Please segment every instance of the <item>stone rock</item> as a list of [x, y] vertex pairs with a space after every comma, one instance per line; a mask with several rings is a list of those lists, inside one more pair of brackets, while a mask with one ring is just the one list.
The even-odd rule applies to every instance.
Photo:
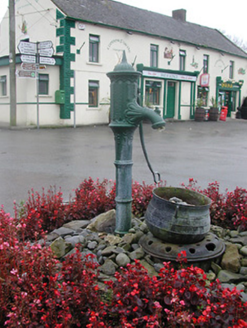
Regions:
[[102, 250], [102, 256], [109, 256], [109, 255], [113, 254], [116, 249], [116, 246], [109, 246], [107, 247]]
[[145, 268], [150, 276], [158, 276], [158, 274], [154, 268], [154, 267], [149, 264], [144, 260], [140, 260], [140, 264]]
[[55, 233], [51, 233], [46, 236], [47, 241], [53, 242], [51, 241], [54, 241], [57, 237], [58, 239], [59, 235]]
[[226, 233], [225, 229], [222, 228], [222, 227], [211, 225], [210, 230], [210, 231], [220, 238], [223, 238], [224, 237]]
[[86, 240], [84, 236], [80, 235], [76, 235], [78, 236], [74, 236], [66, 238], [65, 239], [66, 242], [71, 244], [74, 248], [76, 244], [86, 245], [84, 244], [86, 244]]
[[139, 231], [135, 232], [137, 233], [131, 234], [133, 233], [128, 233], [123, 236], [122, 240], [127, 243], [129, 244], [138, 243], [140, 239], [144, 234], [143, 232]]
[[247, 293], [243, 292], [241, 292], [241, 296], [242, 300], [244, 303], [247, 302]]
[[104, 213], [103, 213], [98, 216], [94, 219], [92, 221], [87, 227], [87, 229], [90, 229], [91, 231], [98, 232], [102, 232], [113, 233], [115, 230], [116, 221], [115, 223], [116, 217], [116, 212], [114, 209]]
[[215, 280], [216, 276], [217, 275], [213, 272], [208, 272], [207, 274], [206, 272], [207, 280], [209, 280], [210, 282]]
[[245, 236], [238, 236], [234, 238], [230, 238], [229, 241], [236, 244], [237, 243], [241, 244], [242, 246], [247, 245], [247, 237]]
[[111, 276], [115, 275], [116, 269], [115, 265], [113, 261], [109, 259], [106, 259], [105, 263], [99, 267], [99, 270], [105, 274]]
[[242, 258], [241, 260], [241, 264], [243, 267], [247, 267], [247, 258]]
[[[162, 263], [157, 263], [153, 264], [153, 266], [156, 272], [159, 273], [160, 271], [164, 266]], [[150, 264], [149, 261], [148, 263]]]
[[70, 222], [69, 222], [63, 225], [63, 227], [68, 228], [74, 230], [81, 229], [79, 228], [83, 229], [91, 222], [88, 220], [75, 220]]
[[87, 248], [90, 250], [94, 250], [97, 246], [98, 245], [97, 241], [91, 241], [87, 244]]
[[64, 236], [72, 234], [74, 234], [74, 230], [67, 228], [66, 228], [63, 226], [59, 228], [52, 231], [52, 233], [54, 233], [60, 236]]
[[106, 242], [107, 242], [111, 245], [115, 245], [119, 244], [122, 240], [122, 238], [121, 237], [110, 234], [109, 234], [104, 238]]
[[241, 254], [247, 257], [247, 246], [243, 246], [240, 250], [240, 254]]
[[214, 262], [211, 262], [211, 267], [214, 273], [217, 275], [222, 269], [219, 265]]
[[239, 283], [236, 287], [236, 289], [240, 291], [244, 291], [245, 290], [245, 286], [243, 284]]
[[133, 251], [129, 254], [129, 257], [133, 260], [137, 259], [141, 259], [144, 258], [145, 254], [144, 250], [140, 247], [139, 248]]
[[238, 249], [238, 247], [234, 244], [226, 244], [226, 249], [222, 259], [221, 264], [222, 269], [231, 271], [236, 273], [239, 272], [241, 266], [240, 261], [240, 255]]
[[233, 238], [238, 236], [238, 231], [235, 230], [231, 230], [230, 233], [230, 237]]
[[243, 275], [247, 275], [247, 267], [242, 267], [241, 266], [240, 271], [239, 273]]
[[221, 281], [219, 282], [226, 283], [237, 283], [245, 280], [246, 282], [247, 278], [247, 277], [244, 276], [240, 274], [234, 273], [230, 271], [224, 270], [222, 270], [218, 273], [217, 278]]
[[131, 262], [129, 257], [125, 254], [123, 253], [121, 253], [117, 255], [116, 258], [116, 263], [117, 263], [119, 267], [124, 267], [129, 263]]
[[65, 250], [66, 248], [65, 242], [63, 238], [62, 237], [58, 237], [56, 240], [51, 243], [50, 247], [52, 250], [54, 254], [57, 258], [60, 258], [64, 256], [66, 252]]

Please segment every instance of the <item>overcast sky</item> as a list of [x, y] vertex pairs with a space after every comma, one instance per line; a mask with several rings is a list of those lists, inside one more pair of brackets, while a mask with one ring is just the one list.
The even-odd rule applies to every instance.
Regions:
[[[187, 10], [187, 21], [218, 29], [232, 36], [235, 36], [241, 40], [243, 39], [247, 44], [247, 0], [236, 0], [232, 2], [224, 0], [209, 0], [205, 1], [191, 0], [174, 0], [170, 1], [164, 0], [118, 0], [120, 2], [137, 7], [161, 13], [168, 16], [172, 16], [172, 10], [183, 8]], [[8, 0], [0, 0], [0, 21], [8, 8]]]

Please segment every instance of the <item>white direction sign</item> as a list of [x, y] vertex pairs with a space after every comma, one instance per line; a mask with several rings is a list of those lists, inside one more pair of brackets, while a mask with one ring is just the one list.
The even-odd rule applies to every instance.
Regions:
[[40, 64], [49, 65], [55, 65], [56, 61], [54, 58], [46, 57], [39, 57], [39, 62]]
[[40, 56], [48, 57], [52, 57], [53, 53], [54, 53], [54, 49], [52, 48], [41, 48], [39, 51]]
[[18, 49], [20, 52], [20, 53], [28, 55], [34, 55], [36, 54], [37, 46], [36, 48], [36, 43], [21, 41], [20, 41], [18, 45]]
[[21, 55], [21, 57], [20, 57], [22, 62], [25, 63], [36, 63], [36, 58], [35, 56], [27, 55]]
[[52, 41], [42, 41], [38, 43], [38, 49], [45, 49], [52, 48], [53, 46], [53, 45]]
[[31, 71], [19, 70], [17, 73], [18, 77], [23, 78], [36, 78], [36, 73], [35, 71]]

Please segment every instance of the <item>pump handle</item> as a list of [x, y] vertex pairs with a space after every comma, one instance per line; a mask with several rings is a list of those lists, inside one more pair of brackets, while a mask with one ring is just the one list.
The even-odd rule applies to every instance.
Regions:
[[[140, 137], [142, 148], [144, 155], [145, 158], [148, 166], [153, 176], [154, 182], [156, 184], [160, 183], [161, 179], [160, 173], [156, 171], [154, 171], [149, 160], [146, 149], [144, 142], [143, 129], [143, 127], [142, 120], [139, 125], [139, 131]], [[156, 178], [157, 175], [158, 181]]]

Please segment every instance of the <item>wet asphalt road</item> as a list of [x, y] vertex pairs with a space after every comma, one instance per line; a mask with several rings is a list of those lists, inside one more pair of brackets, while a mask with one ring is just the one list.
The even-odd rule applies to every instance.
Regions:
[[[113, 133], [108, 126], [90, 126], [85, 127], [52, 129], [16, 129], [0, 128], [0, 204], [4, 205], [5, 211], [12, 213], [14, 199], [17, 203], [27, 200], [29, 190], [41, 191], [43, 186], [46, 190], [51, 186], [61, 187], [65, 201], [74, 195], [74, 191], [84, 179], [90, 176], [94, 179], [99, 178], [115, 179], [115, 168], [114, 164], [115, 152]], [[187, 184], [189, 177], [197, 180], [199, 186], [206, 187], [208, 183], [218, 180], [222, 192], [227, 188], [231, 191], [237, 186], [247, 188], [247, 120], [237, 120], [227, 119], [227, 121], [209, 122], [167, 122], [166, 129], [161, 132], [154, 131], [149, 124], [144, 124], [144, 134], [145, 142], [150, 161], [154, 169], [160, 172], [162, 179], [167, 181], [167, 185], [178, 186], [183, 182]], [[137, 129], [134, 136], [133, 145], [133, 180], [141, 182], [153, 183], [152, 176], [144, 159]]]

